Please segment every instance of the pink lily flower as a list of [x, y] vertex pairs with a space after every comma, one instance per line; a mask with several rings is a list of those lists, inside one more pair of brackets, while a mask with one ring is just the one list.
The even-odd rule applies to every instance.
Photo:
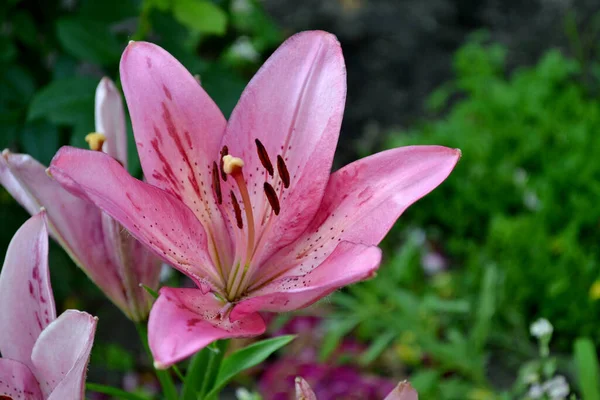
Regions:
[[[89, 202], [73, 195], [46, 174], [44, 166], [27, 154], [14, 154], [5, 149], [0, 158], [0, 183], [33, 216], [42, 206], [46, 208], [51, 236], [66, 250], [76, 264], [81, 267], [88, 276], [130, 319], [137, 321], [147, 318], [153, 300], [138, 283], [143, 283], [152, 288], [158, 288], [161, 261], [124, 230], [120, 224]], [[89, 144], [101, 148], [125, 167], [127, 163], [126, 132], [124, 110], [120, 94], [108, 78], [103, 78], [96, 91], [96, 131], [104, 134], [96, 133], [89, 135], [94, 141]]]
[[[383, 399], [386, 400], [418, 400], [418, 394], [407, 381], [402, 381]], [[314, 392], [308, 383], [302, 377], [297, 377], [295, 381], [296, 397], [297, 400], [318, 400]]]
[[87, 198], [106, 211], [164, 260], [193, 279], [198, 289], [162, 288], [151, 312], [149, 322], [149, 342], [157, 367], [167, 367], [220, 338], [260, 335], [266, 326], [258, 311], [284, 312], [305, 307], [344, 286], [373, 276], [381, 261], [381, 250], [376, 247], [401, 213], [411, 204], [435, 188], [449, 175], [460, 156], [460, 151], [438, 146], [421, 146], [393, 149], [359, 160], [334, 173], [330, 172], [343, 114], [346, 92], [346, 71], [339, 42], [332, 34], [313, 30], [292, 36], [270, 57], [246, 88], [228, 122], [188, 70], [163, 49], [150, 43], [132, 42], [122, 55], [120, 72], [147, 183], [132, 179], [118, 163], [103, 154], [66, 147], [57, 152], [49, 170], [53, 177], [74, 194]]
[[48, 262], [48, 238], [44, 210], [28, 220], [16, 233], [9, 246], [0, 276], [0, 353], [0, 399], [54, 400], [71, 399], [83, 399], [86, 371], [98, 319], [86, 313], [75, 310], [67, 310], [57, 318], [49, 277]]

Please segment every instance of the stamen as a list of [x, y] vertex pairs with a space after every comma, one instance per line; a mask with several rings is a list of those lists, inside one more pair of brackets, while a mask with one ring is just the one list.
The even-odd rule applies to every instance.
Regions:
[[290, 176], [286, 165], [284, 160], [281, 155], [277, 155], [277, 165], [278, 173], [284, 185], [284, 188], [288, 188], [290, 184]]
[[227, 180], [227, 174], [224, 172], [223, 167], [224, 164], [223, 159], [224, 156], [229, 154], [228, 152], [228, 148], [225, 144], [220, 152], [220, 163], [219, 167], [220, 167], [221, 180], [222, 178], [225, 183]]
[[255, 141], [257, 148], [257, 152], [260, 160], [263, 166], [267, 171], [272, 178], [274, 174], [274, 169], [270, 159], [266, 150], [262, 143], [261, 143], [259, 139], [255, 139]]
[[244, 166], [244, 162], [241, 158], [230, 156], [232, 155], [226, 155], [222, 157], [223, 165], [223, 170], [226, 174], [237, 175], [237, 172], [241, 172], [242, 167]]
[[274, 189], [268, 182], [264, 182], [264, 191], [267, 198], [276, 216], [277, 215], [278, 215], [280, 211], [280, 204], [276, 193]]
[[103, 145], [106, 140], [106, 136], [104, 134], [96, 132], [92, 132], [85, 136], [85, 140], [88, 144], [91, 150], [97, 151], [101, 151]]
[[236, 197], [233, 191], [230, 192], [230, 193], [232, 204], [234, 208], [235, 215], [238, 228], [243, 229], [243, 222], [241, 213], [241, 209], [238, 202]]
[[217, 198], [218, 204], [222, 204], [222, 195], [219, 176], [219, 171], [216, 162], [213, 162], [212, 177], [213, 182], [213, 186]]

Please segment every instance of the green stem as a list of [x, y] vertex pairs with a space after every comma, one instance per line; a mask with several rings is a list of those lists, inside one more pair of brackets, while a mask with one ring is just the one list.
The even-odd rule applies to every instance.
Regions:
[[[156, 375], [162, 387], [164, 396], [169, 400], [178, 400], [178, 394], [171, 376], [167, 370], [161, 370], [155, 369]], [[148, 344], [147, 335], [147, 330], [146, 326], [141, 323], [135, 323], [137, 331], [144, 348], [150, 360], [152, 361], [153, 357]]]

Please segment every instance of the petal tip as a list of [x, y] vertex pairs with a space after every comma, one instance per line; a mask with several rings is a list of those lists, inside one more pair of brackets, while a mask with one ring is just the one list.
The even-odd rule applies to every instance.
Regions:
[[168, 368], [168, 366], [160, 362], [155, 360], [153, 363], [154, 368], [157, 370], [164, 370]]

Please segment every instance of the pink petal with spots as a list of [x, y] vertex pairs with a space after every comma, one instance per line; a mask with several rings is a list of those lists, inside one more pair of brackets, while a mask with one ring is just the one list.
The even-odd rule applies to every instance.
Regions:
[[[69, 193], [57, 182], [49, 177], [44, 166], [28, 155], [5, 152], [3, 157], [0, 161], [0, 170], [3, 163], [20, 186], [21, 190], [29, 196], [35, 207], [31, 207], [19, 202], [31, 213], [36, 214], [42, 206], [46, 209], [49, 230], [51, 235], [67, 252], [76, 264], [81, 267], [94, 283], [120, 308], [127, 312], [127, 300], [123, 294], [121, 279], [117, 271], [117, 266], [112, 263], [104, 246], [105, 237], [102, 225], [102, 214], [96, 206]], [[11, 195], [20, 200], [11, 189]]]
[[413, 389], [409, 382], [403, 381], [398, 384], [394, 390], [387, 395], [384, 400], [418, 400], [418, 395], [415, 389]]
[[83, 399], [85, 379], [96, 328], [97, 319], [87, 313], [74, 310], [67, 310], [62, 314], [43, 331], [34, 346], [31, 357], [34, 366], [33, 371], [46, 398], [50, 400], [71, 399], [77, 400]]
[[207, 279], [214, 283], [220, 279], [208, 255], [206, 234], [202, 226], [191, 211], [181, 202], [165, 191], [131, 177], [118, 162], [103, 153], [66, 147], [62, 147], [54, 158], [49, 169], [53, 177], [66, 189], [76, 195], [91, 201], [118, 221], [139, 240], [165, 261], [194, 279], [199, 286]]
[[283, 270], [292, 275], [306, 268], [306, 262], [315, 265], [332, 251], [340, 240], [377, 246], [402, 213], [413, 203], [430, 192], [445, 180], [453, 169], [460, 157], [460, 151], [440, 146], [408, 146], [378, 153], [350, 164], [331, 175], [325, 194], [317, 214], [305, 232], [294, 244], [283, 249], [265, 264], [257, 281], [264, 281]]
[[212, 342], [223, 338], [250, 337], [262, 334], [266, 329], [264, 321], [257, 313], [246, 316], [232, 323], [227, 316], [221, 315], [228, 310], [229, 304], [221, 301], [211, 293], [203, 294], [199, 289], [177, 289], [165, 287], [160, 290], [160, 296], [151, 310], [148, 327], [149, 335], [149, 344], [157, 366], [161, 368], [165, 368], [195, 353]]
[[314, 392], [311, 388], [309, 384], [301, 377], [296, 377], [295, 382], [296, 400], [318, 400]]
[[314, 269], [309, 268], [304, 272], [298, 269], [297, 274], [284, 276], [266, 284], [262, 287], [251, 292], [248, 299], [242, 301], [235, 306], [231, 314], [231, 319], [235, 320], [257, 311], [285, 312], [306, 307], [323, 297], [346, 285], [366, 279], [374, 275], [381, 261], [381, 250], [374, 246], [368, 246], [347, 242], [341, 242], [331, 254]]
[[219, 211], [211, 188], [213, 163], [219, 164], [219, 147], [226, 124], [226, 120], [216, 105], [195, 79], [176, 59], [163, 49], [153, 44], [144, 42], [133, 42], [127, 47], [121, 59], [120, 70], [123, 87], [130, 113], [135, 137], [145, 177], [148, 182], [171, 193], [188, 206], [196, 215], [221, 249], [220, 254], [229, 256], [231, 249], [229, 234]]
[[95, 131], [106, 135], [106, 140], [103, 146], [103, 151], [119, 161], [127, 169], [127, 137], [125, 115], [121, 96], [114, 84], [109, 78], [105, 77], [100, 81], [95, 94]]
[[47, 261], [48, 251], [48, 239], [45, 220], [45, 213], [41, 212], [28, 220], [17, 232], [10, 243], [0, 276], [0, 351], [3, 357], [13, 359], [31, 367], [30, 356], [36, 340], [44, 328], [56, 318], [56, 312], [49, 277], [49, 273]]
[[44, 399], [41, 392], [36, 379], [29, 368], [24, 364], [17, 361], [5, 358], [0, 358], [0, 400], [6, 396], [10, 399], [40, 400]]
[[[275, 250], [293, 241], [305, 228], [317, 210], [329, 176], [344, 109], [346, 90], [346, 71], [340, 45], [335, 36], [321, 31], [309, 31], [294, 35], [278, 48], [257, 73], [247, 86], [231, 116], [223, 142], [229, 149], [229, 153], [244, 160], [245, 165], [243, 170], [254, 207], [256, 231], [261, 232], [263, 224], [270, 225], [268, 230], [264, 233], [259, 251], [253, 260], [257, 265]], [[265, 177], [277, 192], [281, 211], [276, 218], [263, 189]], [[259, 158], [256, 139], [260, 140], [265, 149], [272, 166], [273, 178], [269, 175]], [[289, 188], [284, 188], [277, 160], [278, 155], [282, 157], [289, 175]], [[272, 222], [266, 222], [266, 218], [273, 218]]]

